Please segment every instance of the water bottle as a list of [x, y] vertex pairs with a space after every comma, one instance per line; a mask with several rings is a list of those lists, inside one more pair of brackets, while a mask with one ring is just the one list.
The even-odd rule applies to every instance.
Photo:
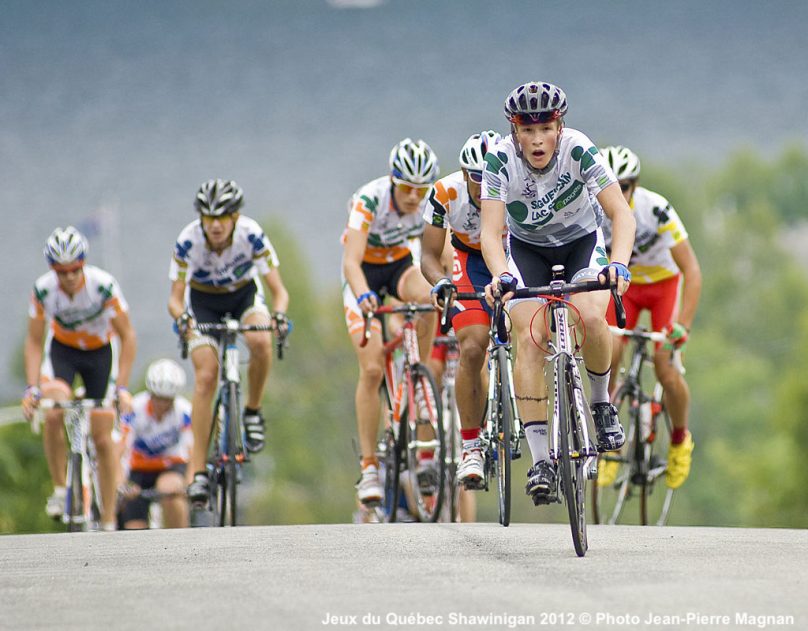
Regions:
[[641, 432], [640, 437], [643, 442], [650, 441], [652, 433], [652, 401], [646, 401], [640, 405], [640, 428]]

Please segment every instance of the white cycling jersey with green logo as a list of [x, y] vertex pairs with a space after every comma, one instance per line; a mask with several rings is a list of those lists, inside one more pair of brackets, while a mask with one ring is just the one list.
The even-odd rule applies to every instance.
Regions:
[[595, 196], [617, 180], [612, 171], [593, 143], [581, 131], [565, 128], [562, 133], [556, 156], [547, 168], [540, 171], [529, 166], [521, 156], [511, 134], [487, 152], [482, 189], [482, 200], [501, 200], [506, 204], [508, 228], [513, 236], [522, 241], [544, 247], [554, 247], [568, 244], [595, 231], [602, 223], [603, 211]]
[[[677, 275], [680, 271], [671, 254], [671, 248], [688, 238], [687, 232], [676, 211], [665, 197], [642, 187], [636, 187], [630, 205], [634, 212], [636, 223], [636, 233], [633, 250], [628, 267], [632, 275], [632, 282], [636, 284], [648, 284], [662, 281]], [[602, 227], [607, 247], [611, 247], [611, 222], [606, 218]]]

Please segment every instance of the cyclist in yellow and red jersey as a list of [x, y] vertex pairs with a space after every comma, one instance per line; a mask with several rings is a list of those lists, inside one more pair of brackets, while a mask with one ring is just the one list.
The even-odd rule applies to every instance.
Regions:
[[[116, 391], [120, 410], [123, 414], [131, 410], [131, 398], [127, 386], [136, 351], [135, 333], [129, 318], [128, 306], [116, 280], [106, 271], [85, 263], [88, 246], [85, 237], [70, 225], [65, 229], [57, 228], [48, 238], [44, 252], [51, 270], [36, 281], [31, 297], [27, 335], [24, 346], [25, 371], [28, 384], [22, 402], [25, 415], [30, 419], [41, 397], [62, 401], [72, 399], [75, 376], [81, 376], [87, 398], [100, 399], [111, 397]], [[115, 501], [120, 472], [120, 464], [112, 437], [114, 414], [111, 410], [95, 410], [90, 414], [91, 434], [97, 453], [100, 477], [99, 481], [103, 510], [101, 529], [115, 530]], [[45, 454], [55, 491], [48, 501], [45, 509], [49, 516], [59, 518], [64, 510], [66, 491], [67, 446], [64, 430], [62, 410], [47, 411], [43, 435]], [[113, 366], [113, 351], [111, 340], [115, 334], [121, 340], [116, 371]]]
[[[404, 302], [429, 302], [431, 286], [414, 264], [409, 239], [420, 238], [423, 231], [422, 215], [426, 195], [438, 177], [438, 159], [426, 142], [406, 138], [393, 147], [389, 160], [390, 173], [364, 185], [351, 197], [348, 224], [343, 236], [343, 297], [346, 322], [360, 365], [360, 373], [356, 391], [357, 424], [361, 454], [361, 477], [357, 487], [358, 499], [365, 504], [380, 501], [383, 494], [376, 454], [380, 404], [379, 389], [383, 375], [384, 359], [380, 323], [373, 321], [371, 337], [364, 349], [361, 345], [364, 322], [363, 314], [375, 310], [387, 294]], [[431, 313], [418, 322], [420, 355], [424, 359], [428, 358], [435, 327], [435, 317]]]
[[[182, 335], [189, 340], [188, 348], [194, 366], [195, 384], [192, 405], [192, 425], [194, 440], [189, 473], [194, 474], [188, 489], [189, 498], [196, 504], [203, 504], [209, 496], [206, 462], [212, 421], [212, 406], [219, 375], [218, 341], [215, 336], [193, 333], [193, 323], [219, 323], [225, 314], [246, 324], [268, 325], [284, 331], [289, 327], [286, 315], [289, 297], [278, 269], [279, 261], [272, 245], [256, 221], [239, 213], [244, 203], [242, 190], [235, 182], [215, 179], [203, 183], [196, 194], [195, 207], [200, 217], [186, 226], [178, 236], [169, 274], [172, 281], [168, 309]], [[268, 332], [252, 331], [243, 335], [250, 352], [247, 396], [243, 414], [247, 451], [257, 452], [264, 448], [264, 422], [260, 407], [271, 365], [272, 341]], [[274, 312], [272, 317], [265, 303], [261, 277], [271, 292]]]
[[[636, 234], [629, 267], [634, 282], [623, 297], [627, 320], [626, 329], [634, 328], [642, 311], [650, 310], [652, 330], [668, 332], [669, 342], [663, 346], [658, 343], [654, 357], [656, 375], [664, 390], [665, 403], [673, 426], [666, 473], [666, 483], [671, 488], [679, 488], [689, 476], [694, 443], [688, 428], [690, 392], [683, 375], [670, 361], [673, 349], [684, 349], [699, 301], [702, 279], [699, 263], [688, 238], [688, 233], [674, 208], [664, 197], [638, 185], [641, 166], [639, 158], [629, 148], [614, 146], [600, 150], [618, 178], [624, 197], [632, 209], [636, 220]], [[598, 485], [611, 485], [620, 466], [617, 461], [601, 462]], [[620, 363], [624, 346], [621, 340], [616, 340], [614, 345], [612, 375]], [[607, 249], [611, 244], [611, 222], [606, 221], [603, 226]], [[615, 323], [614, 308], [611, 304], [607, 315], [610, 325]], [[678, 309], [681, 285], [681, 310]]]
[[[471, 135], [463, 146], [459, 159], [462, 169], [437, 181], [431, 193], [423, 216], [426, 223], [422, 244], [421, 270], [428, 281], [433, 284], [432, 295], [436, 303], [446, 287], [455, 292], [482, 292], [492, 278], [480, 251], [480, 197], [487, 146], [496, 144], [502, 137], [493, 130]], [[491, 310], [484, 301], [458, 301], [452, 308], [452, 322], [460, 347], [460, 357], [456, 379], [457, 406], [461, 421], [461, 434], [463, 442], [462, 458], [457, 472], [458, 482], [469, 489], [484, 488], [483, 460], [479, 438], [480, 426], [485, 404], [482, 370], [485, 361]], [[446, 275], [441, 260], [447, 230], [451, 230], [451, 243], [454, 249], [454, 257], [452, 279]]]
[[124, 529], [144, 529], [149, 527], [149, 510], [151, 501], [140, 496], [140, 490], [155, 489], [164, 496], [160, 501], [165, 528], [188, 527], [188, 503], [185, 494], [186, 469], [193, 440], [191, 428], [191, 403], [178, 393], [186, 384], [185, 372], [178, 363], [170, 359], [160, 359], [149, 365], [146, 375], [146, 390], [134, 395], [132, 413], [124, 416], [122, 425], [128, 481], [124, 488], [128, 500], [124, 504], [119, 518]]
[[[514, 89], [505, 100], [504, 110], [512, 132], [487, 152], [482, 191], [482, 252], [494, 278], [486, 293], [497, 287], [507, 300], [516, 288], [549, 285], [553, 265], [564, 265], [566, 282], [599, 279], [600, 283], [615, 282], [620, 295], [629, 287], [631, 277], [627, 265], [634, 237], [635, 221], [609, 166], [586, 135], [564, 125], [568, 99], [560, 87], [546, 82], [529, 82]], [[549, 455], [547, 393], [544, 371], [545, 353], [533, 342], [537, 332], [531, 323], [540, 299], [516, 299], [509, 302], [509, 311], [518, 342], [514, 376], [517, 403], [533, 460], [525, 490], [537, 505], [554, 501], [557, 473]], [[608, 392], [612, 347], [612, 339], [605, 318], [610, 292], [602, 291], [577, 294], [569, 299], [579, 313], [587, 336], [581, 349], [591, 387], [590, 401], [599, 451], [617, 451], [625, 441], [625, 434]], [[612, 263], [606, 257], [601, 226], [604, 214], [613, 221]], [[510, 249], [507, 256], [502, 244], [501, 226], [507, 217]]]

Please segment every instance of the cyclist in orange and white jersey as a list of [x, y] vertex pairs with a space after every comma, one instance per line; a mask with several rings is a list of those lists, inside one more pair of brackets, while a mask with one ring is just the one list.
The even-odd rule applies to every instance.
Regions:
[[[424, 275], [433, 285], [433, 300], [437, 303], [439, 294], [447, 287], [456, 292], [482, 292], [492, 278], [480, 251], [480, 199], [485, 156], [488, 146], [496, 144], [501, 138], [497, 132], [486, 131], [471, 136], [461, 149], [459, 160], [462, 169], [437, 181], [431, 193], [423, 216], [426, 223], [424, 232], [421, 268]], [[452, 325], [455, 330], [460, 348], [460, 357], [456, 379], [456, 394], [463, 444], [462, 457], [457, 472], [458, 482], [469, 489], [484, 488], [483, 458], [480, 447], [479, 434], [485, 403], [482, 369], [485, 361], [491, 310], [484, 301], [457, 301], [452, 308]], [[454, 249], [453, 271], [451, 279], [446, 275], [441, 261], [447, 229], [451, 231], [451, 243]]]
[[[482, 253], [494, 276], [491, 288], [499, 288], [507, 300], [516, 288], [549, 285], [554, 265], [564, 265], [567, 282], [596, 279], [615, 282], [620, 295], [627, 289], [631, 277], [627, 265], [634, 237], [635, 220], [617, 185], [616, 177], [585, 133], [564, 126], [568, 98], [560, 87], [546, 82], [529, 82], [514, 89], [505, 100], [504, 112], [511, 125], [511, 133], [487, 152], [482, 194]], [[510, 300], [509, 310], [518, 342], [514, 378], [517, 402], [534, 464], [528, 472], [526, 491], [537, 505], [555, 501], [556, 472], [549, 455], [547, 389], [542, 368], [546, 356], [533, 339], [544, 334], [530, 325], [537, 308], [537, 300]], [[626, 437], [608, 393], [612, 340], [605, 318], [610, 294], [606, 291], [575, 294], [570, 300], [580, 314], [587, 336], [581, 349], [591, 387], [590, 399], [599, 451], [619, 450]], [[613, 260], [607, 260], [601, 227], [604, 214], [613, 221]], [[510, 250], [507, 255], [501, 243], [501, 225], [507, 219]]]
[[[195, 384], [192, 405], [192, 425], [194, 440], [189, 473], [193, 475], [187, 493], [194, 503], [203, 504], [209, 495], [206, 461], [212, 422], [212, 406], [219, 375], [218, 341], [214, 336], [195, 333], [192, 328], [193, 323], [219, 323], [226, 314], [246, 324], [269, 325], [285, 330], [288, 326], [286, 315], [289, 298], [278, 268], [279, 262], [272, 245], [257, 222], [239, 213], [244, 203], [242, 190], [235, 182], [215, 179], [204, 182], [196, 193], [195, 208], [201, 216], [186, 226], [177, 239], [169, 273], [171, 285], [168, 309], [180, 332], [188, 341], [188, 349], [194, 366]], [[260, 407], [271, 365], [272, 343], [269, 333], [254, 331], [243, 334], [250, 351], [247, 398], [243, 415], [247, 448], [251, 453], [263, 450], [265, 422]], [[264, 280], [272, 295], [274, 316], [270, 317], [259, 278]]]
[[[356, 390], [356, 406], [362, 473], [357, 488], [358, 499], [364, 503], [378, 502], [384, 494], [378, 474], [379, 465], [376, 455], [380, 403], [379, 388], [382, 380], [384, 361], [380, 323], [374, 320], [370, 339], [364, 348], [360, 346], [364, 325], [363, 314], [375, 310], [387, 294], [404, 302], [429, 302], [430, 285], [413, 262], [409, 239], [420, 237], [423, 231], [422, 214], [427, 193], [438, 176], [438, 160], [431, 148], [423, 141], [406, 138], [393, 147], [389, 160], [390, 174], [363, 185], [350, 200], [348, 225], [343, 235], [343, 298], [346, 323], [361, 367]], [[420, 354], [425, 360], [428, 356], [434, 334], [435, 316], [430, 314], [420, 319], [418, 325]]]
[[[657, 377], [664, 389], [666, 406], [673, 426], [666, 473], [666, 483], [671, 488], [679, 488], [689, 476], [694, 442], [688, 428], [690, 393], [684, 375], [670, 362], [673, 349], [684, 349], [699, 301], [702, 279], [699, 263], [688, 238], [688, 234], [676, 211], [664, 197], [638, 185], [641, 166], [639, 158], [629, 148], [613, 145], [600, 150], [618, 178], [623, 194], [633, 211], [636, 221], [636, 235], [629, 266], [633, 281], [623, 298], [627, 318], [626, 329], [634, 328], [642, 311], [650, 310], [652, 330], [656, 331], [667, 330], [670, 343], [657, 346], [654, 362]], [[598, 485], [611, 485], [620, 465], [616, 460], [601, 462]], [[615, 340], [611, 373], [619, 366], [624, 346], [621, 340]], [[611, 243], [611, 223], [607, 221], [603, 225], [607, 248]], [[614, 308], [612, 304], [606, 316], [611, 324], [615, 323]], [[681, 311], [679, 308], [681, 286]]]
[[[124, 413], [131, 409], [131, 398], [127, 386], [136, 351], [135, 333], [130, 321], [127, 304], [116, 280], [108, 272], [84, 263], [88, 247], [85, 237], [70, 225], [65, 229], [58, 228], [49, 236], [44, 252], [51, 270], [35, 282], [30, 302], [28, 328], [24, 346], [25, 371], [28, 384], [22, 402], [25, 415], [31, 419], [41, 397], [62, 401], [72, 399], [75, 376], [80, 375], [88, 398], [103, 399], [117, 393], [120, 411]], [[120, 471], [119, 462], [112, 437], [114, 413], [108, 410], [94, 410], [90, 415], [91, 433], [97, 452], [103, 509], [101, 528], [107, 530], [115, 530], [115, 497]], [[64, 511], [67, 457], [62, 410], [47, 411], [43, 435], [45, 454], [55, 491], [47, 501], [46, 512], [57, 519]], [[115, 334], [120, 339], [117, 372], [113, 372], [113, 353], [111, 339]]]
[[191, 403], [179, 393], [186, 383], [185, 373], [178, 363], [170, 359], [160, 359], [149, 365], [146, 375], [146, 390], [134, 395], [132, 413], [123, 417], [122, 431], [126, 455], [124, 459], [128, 482], [124, 487], [128, 499], [121, 510], [120, 521], [124, 529], [148, 529], [150, 501], [140, 496], [140, 490], [155, 489], [164, 496], [160, 501], [164, 528], [188, 527], [188, 504], [185, 495], [186, 470], [193, 441], [191, 426]]

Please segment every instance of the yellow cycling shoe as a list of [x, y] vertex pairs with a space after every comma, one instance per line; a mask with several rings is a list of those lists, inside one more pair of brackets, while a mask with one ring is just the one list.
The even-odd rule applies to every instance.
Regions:
[[602, 488], [613, 485], [615, 481], [620, 468], [620, 461], [616, 460], [601, 458], [598, 464], [598, 469], [597, 486]]
[[668, 458], [666, 472], [666, 483], [669, 488], [673, 489], [677, 489], [685, 482], [688, 477], [690, 472], [694, 442], [691, 434], [688, 430], [684, 441], [677, 445], [670, 445], [668, 452]]

